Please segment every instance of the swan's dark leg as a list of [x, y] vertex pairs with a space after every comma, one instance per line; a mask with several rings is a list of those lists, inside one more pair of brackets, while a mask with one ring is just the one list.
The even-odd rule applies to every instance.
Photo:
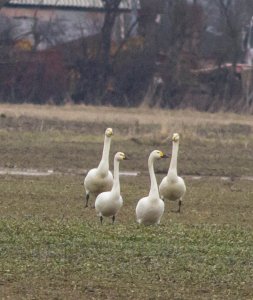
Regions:
[[103, 219], [103, 216], [100, 216], [100, 221], [102, 226]]
[[114, 224], [115, 220], [115, 214], [112, 218], [112, 224]]
[[178, 211], [176, 212], [180, 213], [181, 209], [182, 201], [182, 199], [179, 199], [178, 206]]
[[85, 208], [88, 207], [89, 196], [89, 192], [87, 192], [86, 195], [86, 199]]

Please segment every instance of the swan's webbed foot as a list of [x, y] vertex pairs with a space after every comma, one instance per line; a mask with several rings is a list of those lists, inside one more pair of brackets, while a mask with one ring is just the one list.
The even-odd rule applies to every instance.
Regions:
[[103, 216], [100, 216], [100, 220], [101, 226], [103, 221]]
[[115, 215], [113, 215], [112, 218], [112, 224], [114, 224], [115, 220]]

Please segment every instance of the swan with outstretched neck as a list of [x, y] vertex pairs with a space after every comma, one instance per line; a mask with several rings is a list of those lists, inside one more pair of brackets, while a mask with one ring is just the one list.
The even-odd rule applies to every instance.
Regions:
[[105, 132], [104, 141], [103, 151], [101, 160], [97, 168], [90, 169], [86, 176], [84, 180], [85, 194], [85, 200], [86, 198], [85, 207], [89, 206], [88, 205], [88, 203], [91, 193], [95, 198], [99, 194], [105, 191], [109, 191], [112, 187], [113, 183], [113, 176], [110, 170], [109, 169], [109, 154], [110, 150], [111, 138], [113, 134], [113, 132], [112, 128], [107, 128]]
[[115, 154], [114, 161], [114, 174], [113, 185], [111, 191], [104, 192], [98, 195], [95, 201], [95, 208], [100, 218], [101, 225], [104, 217], [112, 217], [112, 221], [114, 224], [116, 215], [122, 206], [123, 204], [123, 200], [120, 191], [119, 170], [119, 165], [120, 161], [128, 159], [126, 155], [122, 152], [118, 152]]
[[174, 133], [172, 139], [173, 144], [172, 149], [172, 153], [171, 160], [168, 172], [166, 177], [163, 178], [160, 184], [159, 189], [160, 194], [162, 199], [165, 200], [177, 201], [178, 199], [178, 212], [180, 212], [183, 197], [186, 191], [186, 187], [183, 178], [178, 176], [177, 171], [178, 152], [179, 148], [179, 142], [180, 138], [178, 133]]
[[150, 178], [150, 191], [148, 196], [140, 199], [136, 207], [136, 216], [137, 222], [141, 224], [148, 225], [159, 224], [162, 216], [164, 212], [164, 202], [160, 199], [158, 187], [156, 178], [154, 170], [154, 161], [163, 158], [168, 157], [162, 152], [158, 150], [151, 151], [148, 161], [148, 166]]

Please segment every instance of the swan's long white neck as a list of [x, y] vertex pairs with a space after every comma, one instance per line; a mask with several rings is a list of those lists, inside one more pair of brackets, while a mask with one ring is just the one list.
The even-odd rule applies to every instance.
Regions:
[[119, 173], [119, 162], [118, 160], [114, 158], [114, 179], [113, 183], [112, 192], [113, 193], [119, 197], [120, 195], [120, 190]]
[[102, 156], [101, 160], [97, 169], [98, 169], [98, 171], [102, 176], [106, 176], [108, 171], [109, 171], [109, 152], [110, 150], [111, 138], [105, 135], [104, 142], [104, 144]]
[[179, 142], [174, 142], [173, 140], [172, 155], [170, 163], [170, 166], [168, 171], [168, 175], [170, 174], [176, 176], [177, 176], [177, 162], [179, 146]]
[[159, 198], [159, 194], [157, 182], [154, 170], [154, 164], [153, 166], [154, 160], [154, 159], [151, 155], [148, 160], [148, 166], [150, 177], [151, 186], [150, 189], [149, 196], [151, 196], [158, 199]]

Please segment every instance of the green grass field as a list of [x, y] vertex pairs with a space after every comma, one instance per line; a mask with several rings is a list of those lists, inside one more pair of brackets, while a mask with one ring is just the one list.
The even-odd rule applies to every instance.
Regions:
[[[72, 107], [0, 106], [0, 170], [35, 169], [56, 171], [48, 176], [13, 176], [6, 174], [0, 176], [0, 299], [236, 299], [253, 299], [253, 180], [253, 117], [225, 114], [211, 115], [188, 111], [167, 112], [169, 121], [164, 110], [160, 112], [161, 119], [152, 121], [152, 111], [142, 111], [130, 118], [128, 110], [100, 108], [95, 112], [93, 107]], [[152, 150], [159, 149], [167, 153], [171, 153], [171, 142], [166, 138], [176, 131], [181, 134], [179, 158], [179, 174], [185, 178], [187, 189], [181, 213], [175, 213], [176, 203], [166, 203], [166, 209], [160, 226], [139, 226], [135, 221], [135, 208], [137, 201], [149, 192], [149, 179], [147, 171], [147, 157]], [[124, 204], [113, 226], [108, 220], [101, 226], [93, 208], [84, 209], [83, 182], [85, 171], [97, 165], [101, 156], [104, 129], [111, 125], [115, 132], [111, 148], [111, 162], [115, 151], [124, 151], [132, 159], [121, 163], [120, 170], [140, 172], [137, 177], [121, 176], [121, 188]], [[155, 165], [158, 183], [167, 171], [169, 161], [162, 160]]]

